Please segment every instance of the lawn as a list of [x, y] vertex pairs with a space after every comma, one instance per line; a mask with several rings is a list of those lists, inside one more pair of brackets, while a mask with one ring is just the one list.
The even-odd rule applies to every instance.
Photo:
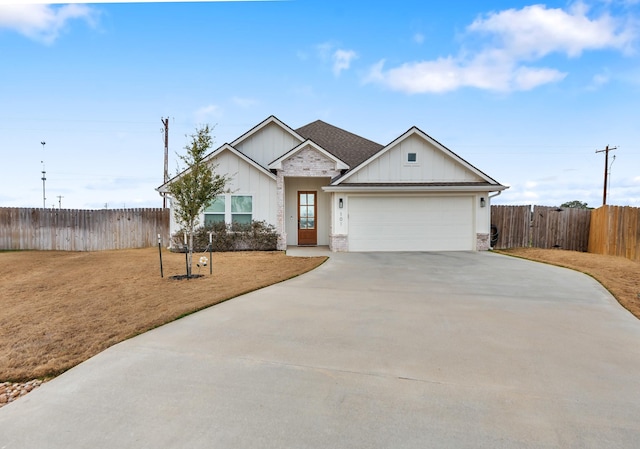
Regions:
[[290, 257], [281, 252], [213, 253], [213, 276], [209, 275], [209, 266], [198, 269], [195, 265], [203, 254], [194, 255], [194, 273], [205, 274], [200, 279], [174, 280], [169, 277], [185, 273], [185, 258], [183, 254], [163, 252], [165, 278], [161, 278], [157, 248], [95, 252], [66, 252], [46, 251], [0, 252], [0, 381], [22, 381], [55, 376], [119, 342], [185, 315], [237, 296], [305, 273], [324, 262], [327, 257]]
[[[205, 274], [202, 278], [178, 281], [168, 276], [185, 273], [184, 255], [164, 252], [165, 277], [161, 279], [157, 249], [94, 252], [0, 252], [0, 381], [22, 381], [55, 376], [116, 343], [185, 315], [253, 290], [299, 275], [316, 267], [325, 261], [325, 257], [289, 257], [280, 252], [213, 253], [213, 276], [209, 276], [209, 266], [199, 269], [194, 266], [194, 273]], [[605, 286], [625, 308], [640, 319], [640, 263], [617, 257], [569, 251], [520, 248], [500, 252], [511, 255], [576, 269], [592, 276]], [[200, 258], [199, 254], [194, 257], [194, 264]]]

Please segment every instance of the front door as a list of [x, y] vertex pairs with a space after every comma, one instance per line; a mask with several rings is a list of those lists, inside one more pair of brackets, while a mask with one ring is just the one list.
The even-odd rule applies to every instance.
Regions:
[[317, 192], [313, 191], [298, 191], [298, 245], [317, 245]]

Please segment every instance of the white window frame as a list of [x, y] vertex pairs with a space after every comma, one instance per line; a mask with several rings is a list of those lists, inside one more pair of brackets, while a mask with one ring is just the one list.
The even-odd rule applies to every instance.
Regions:
[[[234, 214], [241, 214], [248, 215], [248, 213], [243, 213], [239, 212], [233, 213], [232, 210], [232, 198], [241, 196], [244, 197], [251, 197], [251, 210], [250, 214], [251, 216], [250, 223], [254, 220], [255, 209], [254, 204], [254, 200], [255, 198], [253, 194], [243, 193], [226, 193], [220, 196], [224, 198], [225, 209], [224, 216], [224, 222], [227, 224], [232, 224]], [[205, 211], [204, 214], [204, 223], [206, 223], [206, 215], [215, 215], [220, 213], [209, 212]]]
[[[419, 153], [418, 151], [404, 151], [403, 154], [403, 165], [406, 166], [412, 166], [410, 167], [416, 166], [420, 166]], [[409, 161], [409, 154], [415, 154], [416, 160], [414, 161]]]

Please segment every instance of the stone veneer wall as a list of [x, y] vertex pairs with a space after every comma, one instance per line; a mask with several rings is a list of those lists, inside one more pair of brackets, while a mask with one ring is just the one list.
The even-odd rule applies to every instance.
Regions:
[[486, 251], [490, 249], [490, 234], [482, 233], [477, 233], [477, 237], [476, 250], [481, 251]]
[[340, 170], [336, 170], [336, 163], [328, 158], [323, 154], [309, 146], [301, 150], [282, 162], [282, 169], [277, 171], [277, 204], [278, 210], [277, 215], [278, 237], [278, 250], [286, 250], [287, 240], [284, 211], [285, 195], [285, 177], [328, 177], [332, 178], [340, 174]]
[[348, 235], [330, 235], [330, 250], [333, 252], [348, 252]]

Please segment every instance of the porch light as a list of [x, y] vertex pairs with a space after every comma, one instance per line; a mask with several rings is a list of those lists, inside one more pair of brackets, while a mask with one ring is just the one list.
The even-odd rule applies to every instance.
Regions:
[[481, 197], [480, 200], [480, 205], [483, 209], [486, 205], [486, 202], [484, 197]]
[[343, 198], [339, 198], [339, 202], [338, 204], [340, 209], [344, 208], [343, 207]]

